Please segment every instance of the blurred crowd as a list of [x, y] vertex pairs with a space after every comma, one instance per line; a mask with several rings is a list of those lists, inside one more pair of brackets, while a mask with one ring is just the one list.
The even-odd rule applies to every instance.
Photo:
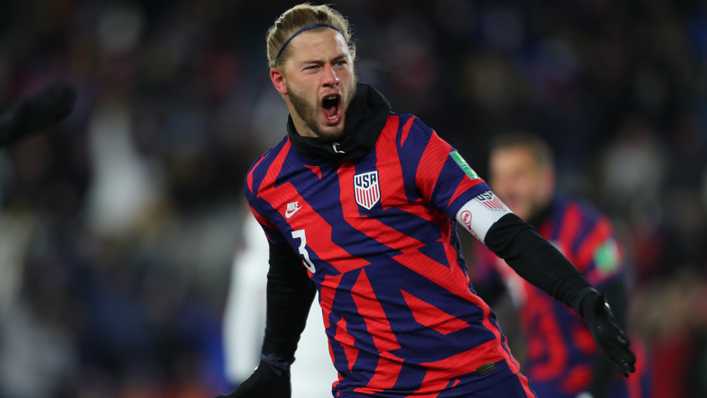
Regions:
[[[227, 0], [1, 0], [0, 5], [0, 111], [14, 105], [22, 95], [60, 78], [76, 86], [79, 97], [73, 116], [54, 132], [29, 138], [0, 153], [0, 398], [88, 397], [210, 397], [233, 387], [224, 372], [222, 320], [234, 254], [242, 243], [241, 225], [247, 215], [242, 194], [243, 178], [250, 163], [284, 136], [287, 108], [269, 82], [264, 35], [279, 14], [297, 2], [277, 0], [258, 2]], [[358, 80], [374, 84], [390, 101], [395, 112], [416, 114], [461, 152], [481, 176], [485, 175], [488, 139], [501, 132], [532, 131], [547, 139], [557, 154], [560, 190], [586, 197], [610, 215], [618, 229], [633, 276], [631, 284], [632, 327], [646, 338], [654, 360], [655, 397], [698, 397], [707, 396], [707, 4], [696, 0], [487, 0], [350, 0], [328, 2], [348, 16], [355, 28]]]

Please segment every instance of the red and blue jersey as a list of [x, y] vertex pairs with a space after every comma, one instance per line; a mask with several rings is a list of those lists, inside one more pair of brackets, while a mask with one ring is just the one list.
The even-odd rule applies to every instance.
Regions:
[[494, 313], [472, 290], [456, 232], [455, 215], [462, 205], [490, 189], [471, 169], [461, 167], [455, 150], [414, 116], [391, 113], [372, 151], [360, 160], [345, 162], [302, 158], [287, 137], [257, 160], [248, 173], [245, 184], [246, 195], [255, 217], [262, 226], [271, 245], [292, 248], [301, 258], [317, 288], [332, 359], [340, 377], [333, 385], [334, 396], [352, 392], [387, 397], [446, 397], [459, 396], [483, 389], [517, 373], [520, 368], [507, 347]]
[[[593, 377], [594, 356], [598, 349], [584, 320], [571, 309], [520, 277], [501, 259], [481, 245], [475, 245], [476, 267], [472, 276], [474, 283], [488, 283], [498, 276], [502, 279], [519, 310], [523, 332], [526, 337], [527, 360], [523, 372], [533, 381], [533, 388], [539, 396], [574, 397], [589, 385]], [[609, 220], [588, 205], [563, 198], [555, 198], [538, 231], [542, 236], [557, 247], [585, 276], [590, 284], [601, 291], [603, 285], [614, 282], [624, 283], [625, 271], [622, 252]], [[637, 397], [644, 396], [635, 392], [642, 387], [636, 381], [641, 379], [641, 375], [637, 374], [614, 388], [611, 397]], [[641, 371], [645, 355], [639, 339], [633, 339], [632, 347], [639, 357], [638, 367]], [[626, 391], [627, 385], [634, 391], [630, 395]]]

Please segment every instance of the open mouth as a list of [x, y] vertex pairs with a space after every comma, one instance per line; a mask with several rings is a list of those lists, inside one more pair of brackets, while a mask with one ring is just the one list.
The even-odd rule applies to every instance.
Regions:
[[335, 125], [340, 121], [341, 117], [341, 96], [338, 94], [333, 94], [323, 97], [321, 102], [323, 115], [326, 121], [329, 125]]

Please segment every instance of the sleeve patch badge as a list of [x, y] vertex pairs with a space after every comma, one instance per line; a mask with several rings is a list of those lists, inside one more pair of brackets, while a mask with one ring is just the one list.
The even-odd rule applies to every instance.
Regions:
[[595, 252], [594, 258], [595, 264], [600, 273], [604, 275], [608, 275], [614, 273], [619, 267], [621, 260], [621, 255], [617, 244], [615, 240], [611, 238], [598, 248]]
[[480, 178], [476, 172], [471, 168], [458, 152], [455, 151], [450, 153], [450, 155], [458, 165], [467, 175], [471, 179], [476, 179]]
[[505, 204], [491, 191], [486, 191], [476, 196], [475, 200], [479, 201], [481, 204], [490, 210], [498, 211], [499, 210], [505, 210], [506, 208]]

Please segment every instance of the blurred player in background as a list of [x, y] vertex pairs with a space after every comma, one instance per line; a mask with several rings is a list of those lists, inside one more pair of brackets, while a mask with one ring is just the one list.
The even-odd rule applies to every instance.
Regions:
[[13, 108], [0, 115], [0, 147], [4, 147], [30, 134], [43, 131], [50, 128], [64, 120], [72, 112], [76, 97], [75, 91], [69, 84], [62, 82], [54, 82], [44, 87], [34, 94], [26, 96]]
[[[536, 228], [542, 236], [555, 245], [586, 277], [590, 283], [605, 294], [619, 325], [625, 330], [627, 314], [626, 273], [621, 250], [609, 220], [587, 204], [555, 194], [555, 172], [553, 155], [548, 145], [536, 136], [528, 134], [510, 134], [497, 137], [492, 143], [489, 168], [491, 188], [515, 214]], [[649, 397], [649, 389], [644, 348], [637, 337], [632, 338], [632, 346], [638, 355], [637, 376], [626, 379], [617, 377], [610, 360], [598, 350], [584, 321], [572, 311], [523, 279], [502, 260], [478, 243], [475, 251], [478, 269], [474, 270], [472, 281], [479, 294], [492, 305], [502, 293], [505, 286], [519, 310], [527, 347], [525, 372], [533, 382], [533, 387], [539, 397], [558, 398], [628, 398]]]

